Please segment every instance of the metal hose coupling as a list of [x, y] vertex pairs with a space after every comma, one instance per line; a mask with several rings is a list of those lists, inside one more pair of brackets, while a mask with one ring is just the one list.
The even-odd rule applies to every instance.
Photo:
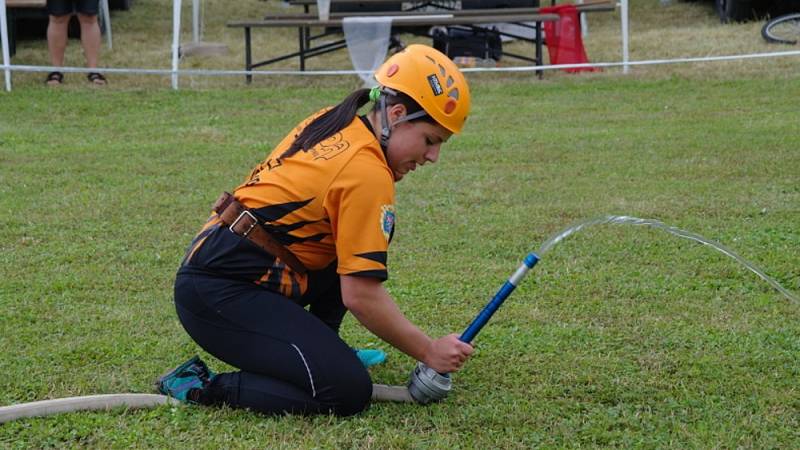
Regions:
[[449, 393], [452, 387], [452, 381], [448, 374], [441, 374], [419, 361], [411, 373], [408, 385], [408, 391], [411, 396], [417, 403], [426, 404], [443, 400]]

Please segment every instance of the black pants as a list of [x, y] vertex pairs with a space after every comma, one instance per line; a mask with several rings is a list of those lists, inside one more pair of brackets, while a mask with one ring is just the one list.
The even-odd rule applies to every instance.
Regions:
[[[358, 413], [368, 406], [372, 391], [372, 383], [368, 373], [352, 350], [338, 335], [337, 331], [345, 312], [339, 291], [337, 275], [330, 289], [314, 289], [325, 283], [311, 283], [308, 294], [297, 303], [249, 282], [226, 279], [204, 274], [179, 272], [175, 286], [175, 300], [178, 316], [185, 329], [198, 345], [217, 358], [241, 370], [219, 374], [199, 397], [202, 404], [226, 404], [236, 408], [246, 408], [265, 413], [296, 413], [301, 414], [332, 413], [343, 416]], [[310, 305], [310, 312], [302, 307]]]

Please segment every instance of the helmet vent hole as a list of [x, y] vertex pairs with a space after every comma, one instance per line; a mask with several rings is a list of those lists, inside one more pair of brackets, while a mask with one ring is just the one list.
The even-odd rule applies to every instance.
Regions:
[[425, 55], [425, 56], [431, 63], [435, 65], [436, 63], [436, 61], [432, 58], [429, 56]]
[[447, 76], [446, 75], [446, 71], [445, 69], [442, 65], [438, 65], [440, 71], [440, 75], [443, 77]]
[[457, 100], [459, 99], [459, 92], [458, 88], [454, 88], [448, 93], [448, 97]]
[[454, 83], [454, 78], [453, 80], [452, 76], [448, 76], [446, 84], [446, 85], [449, 89]]

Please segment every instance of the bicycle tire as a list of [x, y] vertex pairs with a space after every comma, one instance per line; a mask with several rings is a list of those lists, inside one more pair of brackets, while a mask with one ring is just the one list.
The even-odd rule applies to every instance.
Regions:
[[776, 17], [768, 21], [762, 28], [761, 32], [763, 37], [766, 41], [771, 43], [796, 44], [800, 41], [800, 13], [793, 13]]

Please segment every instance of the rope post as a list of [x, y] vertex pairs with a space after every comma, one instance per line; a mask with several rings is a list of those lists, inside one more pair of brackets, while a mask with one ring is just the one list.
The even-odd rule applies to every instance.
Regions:
[[0, 0], [0, 40], [2, 40], [2, 52], [6, 91], [11, 92], [11, 79], [10, 60], [8, 38], [8, 31], [6, 9], [6, 0]]
[[[587, 17], [585, 13], [580, 13], [579, 16], [580, 25], [581, 29], [581, 34], [584, 39], [588, 36], [588, 21]], [[584, 4], [584, 0], [577, 0], [577, 4], [579, 5], [583, 5]]]
[[172, 55], [172, 88], [177, 91], [178, 88], [178, 70], [180, 46], [181, 0], [173, 0], [173, 32]]
[[200, 15], [200, 0], [193, 0], [192, 7], [192, 18], [193, 22], [192, 29], [193, 42], [196, 43], [200, 42], [201, 38]]
[[627, 74], [629, 71], [629, 44], [628, 27], [629, 23], [628, 12], [628, 0], [621, 0], [621, 22], [622, 44], [623, 74]]
[[110, 9], [109, 5], [108, 0], [100, 0], [100, 7], [102, 14], [102, 19], [104, 23], [107, 41], [107, 45], [109, 50], [113, 49], [113, 44], [111, 24], [110, 13]]

